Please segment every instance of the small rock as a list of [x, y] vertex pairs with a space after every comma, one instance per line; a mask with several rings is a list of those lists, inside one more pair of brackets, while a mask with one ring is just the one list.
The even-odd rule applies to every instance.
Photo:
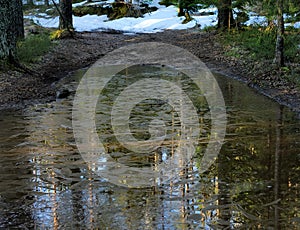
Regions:
[[59, 99], [63, 99], [68, 97], [71, 93], [68, 89], [63, 89], [62, 91], [58, 91], [56, 94], [56, 98]]

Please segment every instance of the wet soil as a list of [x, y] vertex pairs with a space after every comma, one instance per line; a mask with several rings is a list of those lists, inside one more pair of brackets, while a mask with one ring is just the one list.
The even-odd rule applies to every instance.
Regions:
[[178, 31], [166, 31], [161, 33], [151, 34], [127, 35], [115, 32], [109, 32], [77, 33], [75, 39], [68, 38], [57, 41], [57, 43], [47, 54], [40, 58], [39, 62], [29, 66], [35, 73], [33, 74], [25, 73], [15, 70], [2, 71], [0, 75], [0, 109], [15, 109], [22, 108], [37, 103], [55, 100], [57, 96], [58, 88], [56, 84], [60, 79], [69, 75], [72, 71], [89, 66], [102, 56], [111, 51], [119, 47], [140, 42], [148, 42], [152, 41], [172, 44], [184, 48], [197, 56], [214, 72], [220, 73], [236, 79], [240, 80], [281, 104], [290, 108], [300, 115], [300, 90], [290, 82], [280, 77], [280, 72], [271, 66], [270, 62], [261, 63], [257, 63], [246, 60], [233, 58], [226, 55], [226, 49], [219, 41], [219, 36], [216, 31], [208, 32], [203, 32], [196, 29]]

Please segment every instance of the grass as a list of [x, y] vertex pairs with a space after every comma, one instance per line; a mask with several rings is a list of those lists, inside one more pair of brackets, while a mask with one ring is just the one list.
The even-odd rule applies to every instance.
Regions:
[[[222, 41], [228, 48], [227, 55], [234, 56], [238, 58], [242, 55], [248, 55], [248, 58], [255, 60], [260, 60], [265, 59], [271, 60], [274, 58], [276, 42], [276, 30], [272, 29], [255, 27], [249, 27], [242, 31], [238, 31], [234, 30], [226, 33], [222, 35]], [[289, 62], [300, 63], [300, 51], [298, 46], [300, 43], [300, 38], [299, 31], [294, 29], [286, 31], [285, 38], [285, 59]]]
[[298, 30], [292, 29], [290, 30], [286, 29], [287, 33], [285, 37], [285, 54], [287, 61], [296, 63], [300, 63], [300, 33], [298, 28]]
[[[225, 33], [220, 36], [222, 42], [226, 48], [226, 55], [247, 61], [248, 60], [253, 63], [259, 63], [265, 65], [265, 70], [272, 68], [270, 64], [273, 60], [275, 55], [276, 39], [276, 29], [271, 29], [259, 27], [248, 27], [242, 31], [238, 31], [234, 30]], [[299, 29], [291, 28], [286, 28], [284, 39], [284, 54], [285, 62], [286, 66], [281, 68], [280, 74], [282, 78], [287, 80], [295, 85], [295, 86], [300, 87], [300, 65], [299, 67], [300, 59], [300, 38]]]
[[49, 51], [53, 44], [50, 39], [49, 35], [45, 33], [40, 34], [28, 36], [24, 41], [20, 41], [18, 44], [17, 49], [17, 55], [19, 59], [22, 63], [32, 63], [38, 60], [39, 60], [40, 56], [44, 54]]

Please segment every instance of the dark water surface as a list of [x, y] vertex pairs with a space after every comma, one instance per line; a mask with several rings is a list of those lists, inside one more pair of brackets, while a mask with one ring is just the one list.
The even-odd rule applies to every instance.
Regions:
[[[84, 162], [76, 147], [72, 129], [72, 97], [47, 104], [37, 105], [20, 112], [0, 112], [0, 229], [14, 228], [29, 229], [206, 229], [300, 229], [300, 122], [293, 113], [257, 93], [240, 83], [222, 76], [216, 76], [223, 93], [227, 109], [228, 122], [225, 142], [217, 160], [205, 174], [198, 174], [197, 167], [207, 142], [201, 141], [197, 147], [195, 157], [182, 173], [177, 181], [167, 184], [160, 184], [155, 187], [137, 189], [121, 187], [108, 182], [93, 172], [93, 166]], [[125, 148], [118, 144], [109, 125], [110, 120], [109, 115], [101, 113], [101, 108], [111, 105], [111, 100], [117, 95], [116, 86], [122, 86], [122, 82], [136, 77], [135, 70], [122, 73], [113, 80], [100, 98], [97, 108], [97, 125], [99, 137], [112, 157], [117, 161], [132, 166], [146, 167], [153, 166], [172, 153], [172, 148], [176, 148], [176, 134], [180, 128], [179, 119], [171, 112], [173, 108], [158, 101], [145, 101], [138, 105], [132, 113], [131, 129], [136, 137], [142, 139], [150, 138], [146, 128], [151, 119], [159, 114], [166, 117], [166, 124], [170, 126], [167, 133], [167, 139], [175, 142], [170, 141], [154, 153], [141, 156], [128, 153]], [[210, 120], [205, 98], [182, 78], [181, 85], [189, 94], [198, 110], [200, 124], [202, 132], [201, 140], [209, 137]], [[83, 72], [74, 73], [73, 81], [65, 80], [68, 88], [74, 91]], [[164, 72], [149, 67], [145, 75], [165, 74], [170, 78], [175, 77], [174, 73]]]

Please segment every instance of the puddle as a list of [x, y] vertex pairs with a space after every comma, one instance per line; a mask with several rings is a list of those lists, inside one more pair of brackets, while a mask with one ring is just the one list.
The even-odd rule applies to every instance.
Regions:
[[[92, 164], [85, 163], [77, 150], [72, 128], [72, 96], [49, 104], [36, 105], [21, 112], [1, 112], [0, 119], [0, 228], [66, 229], [70, 228], [105, 229], [193, 229], [252, 228], [297, 229], [300, 225], [299, 195], [300, 191], [300, 122], [293, 113], [248, 88], [240, 83], [222, 76], [216, 75], [226, 103], [228, 120], [227, 133], [224, 144], [217, 160], [205, 174], [198, 174], [198, 167], [209, 137], [211, 125], [209, 111], [205, 98], [198, 89], [183, 76], [153, 67], [144, 67], [143, 76], [150, 78], [159, 73], [180, 84], [183, 89], [189, 91], [189, 96], [197, 108], [200, 129], [199, 144], [196, 148], [196, 154], [191, 164], [182, 170], [175, 181], [153, 187], [136, 189], [121, 187], [110, 183], [96, 174]], [[131, 111], [130, 128], [134, 137], [139, 140], [146, 140], [152, 136], [147, 130], [154, 117], [163, 117], [166, 125], [165, 142], [151, 154], [134, 154], [119, 144], [110, 123], [110, 114], [102, 111], [110, 111], [114, 100], [122, 90], [140, 75], [135, 74], [138, 68], [125, 71], [111, 81], [99, 99], [96, 111], [96, 123], [98, 135], [106, 150], [115, 161], [131, 167], [154, 168], [160, 163], [170, 159], [174, 150], [179, 145], [176, 141], [181, 128], [179, 115], [173, 112], [172, 107], [160, 100], [143, 100]], [[83, 71], [74, 74], [72, 80], [66, 79], [60, 83], [71, 91], [75, 91]]]

